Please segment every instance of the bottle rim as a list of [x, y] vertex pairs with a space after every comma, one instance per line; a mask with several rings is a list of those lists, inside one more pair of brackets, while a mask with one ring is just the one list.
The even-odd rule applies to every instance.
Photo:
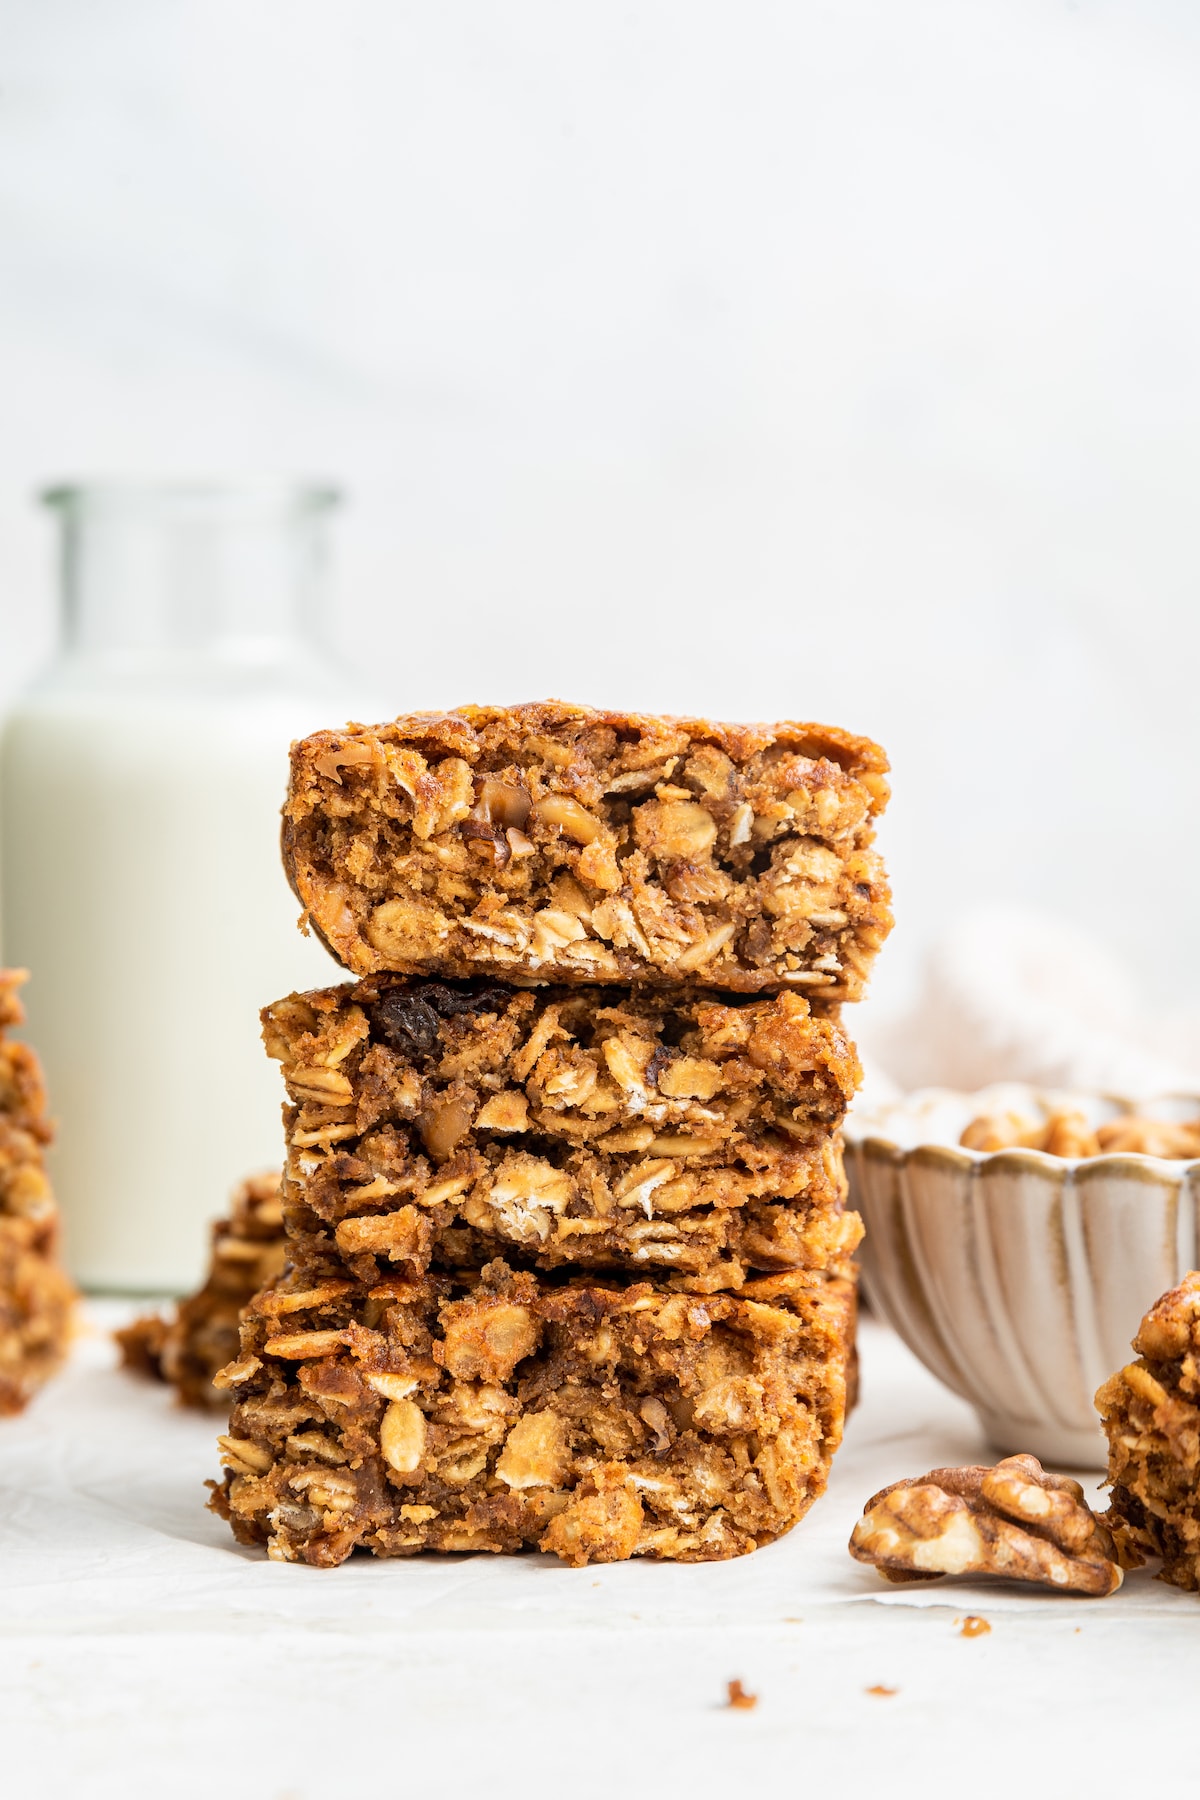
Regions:
[[314, 512], [338, 507], [343, 501], [343, 491], [331, 481], [305, 478], [237, 482], [205, 479], [102, 478], [59, 481], [38, 490], [38, 502], [53, 510], [147, 511], [215, 513], [301, 511]]

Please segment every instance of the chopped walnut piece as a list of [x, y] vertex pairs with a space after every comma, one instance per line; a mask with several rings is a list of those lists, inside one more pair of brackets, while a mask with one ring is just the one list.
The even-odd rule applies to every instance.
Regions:
[[562, 794], [548, 794], [538, 801], [533, 811], [541, 823], [561, 831], [567, 836], [581, 844], [589, 844], [598, 837], [603, 828], [599, 820], [576, 801]]
[[451, 1374], [461, 1379], [482, 1378], [489, 1381], [503, 1381], [509, 1378], [517, 1364], [536, 1350], [540, 1335], [538, 1324], [528, 1309], [503, 1297], [486, 1298], [458, 1301], [446, 1307], [443, 1314], [444, 1334], [442, 1361]]
[[1091, 1127], [1082, 1111], [1074, 1108], [1058, 1107], [1041, 1120], [1012, 1111], [979, 1115], [968, 1123], [958, 1140], [963, 1147], [987, 1153], [1015, 1148], [1034, 1149], [1065, 1158], [1083, 1159], [1105, 1154], [1143, 1154], [1176, 1161], [1200, 1158], [1200, 1121], [1175, 1122], [1152, 1119], [1131, 1112]]
[[1108, 1596], [1120, 1586], [1123, 1577], [1110, 1531], [1088, 1508], [1082, 1488], [1072, 1479], [1044, 1471], [1035, 1457], [1016, 1454], [991, 1467], [944, 1468], [890, 1485], [870, 1499], [850, 1539], [850, 1552], [857, 1560], [875, 1565], [886, 1579], [902, 1582], [933, 1579], [943, 1575], [1010, 1578], [1094, 1596]]
[[1046, 1125], [1042, 1147], [1049, 1154], [1070, 1158], [1088, 1157], [1096, 1154], [1100, 1146], [1096, 1134], [1091, 1131], [1083, 1114], [1076, 1111], [1059, 1111], [1051, 1115]]
[[478, 802], [478, 808], [483, 819], [522, 832], [532, 809], [532, 801], [526, 788], [518, 783], [488, 777], [481, 785]]
[[663, 859], [699, 860], [706, 857], [717, 839], [717, 826], [711, 814], [691, 799], [647, 803], [638, 809], [636, 825], [638, 844], [653, 856]]
[[1104, 1153], [1143, 1154], [1168, 1159], [1189, 1159], [1200, 1157], [1200, 1121], [1180, 1124], [1127, 1115], [1097, 1127], [1098, 1148]]
[[992, 1152], [1015, 1148], [1037, 1149], [1062, 1157], [1087, 1157], [1098, 1153], [1100, 1146], [1082, 1112], [1059, 1109], [1040, 1122], [1013, 1111], [981, 1115], [969, 1123], [958, 1140], [963, 1147], [985, 1152]]
[[472, 1118], [471, 1107], [461, 1099], [452, 1098], [431, 1109], [421, 1126], [421, 1135], [425, 1146], [436, 1161], [444, 1161], [452, 1154], [455, 1147], [470, 1129]]

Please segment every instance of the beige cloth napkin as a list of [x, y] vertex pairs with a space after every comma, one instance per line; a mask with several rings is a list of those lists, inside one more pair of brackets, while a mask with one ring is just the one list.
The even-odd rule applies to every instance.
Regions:
[[868, 1005], [862, 1016], [861, 1046], [867, 1077], [862, 1101], [877, 1105], [900, 1091], [929, 1086], [973, 1090], [999, 1081], [1023, 1081], [1046, 1087], [1100, 1091], [1134, 1099], [1175, 1092], [1200, 1092], [1200, 1014], [1160, 1015], [1148, 1004], [1136, 974], [1087, 933], [1046, 914], [995, 908], [969, 914], [951, 928], [928, 958], [916, 1000], [900, 1016], [875, 1018]]

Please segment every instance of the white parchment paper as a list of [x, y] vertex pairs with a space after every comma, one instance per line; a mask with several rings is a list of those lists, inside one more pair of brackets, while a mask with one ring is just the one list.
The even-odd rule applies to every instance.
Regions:
[[[386, 1563], [358, 1555], [334, 1572], [277, 1564], [234, 1543], [224, 1523], [204, 1509], [203, 1479], [216, 1473], [219, 1420], [182, 1411], [164, 1390], [119, 1372], [108, 1332], [131, 1308], [92, 1302], [70, 1368], [22, 1418], [0, 1426], [0, 1746], [29, 1794], [241, 1793], [296, 1800], [368, 1787], [378, 1796], [424, 1789], [523, 1796], [568, 1784], [573, 1794], [606, 1792], [617, 1777], [632, 1791], [705, 1793], [749, 1772], [805, 1771], [805, 1782], [853, 1775], [848, 1791], [919, 1792], [931, 1757], [969, 1756], [1000, 1793], [1008, 1758], [1036, 1753], [1042, 1772], [1112, 1774], [1123, 1744], [1104, 1739], [1110, 1709], [1190, 1713], [1200, 1662], [1200, 1602], [1139, 1574], [1103, 1603], [986, 1584], [890, 1588], [847, 1556], [846, 1540], [865, 1499], [890, 1479], [989, 1456], [970, 1408], [944, 1391], [882, 1326], [862, 1328], [863, 1393], [826, 1496], [788, 1539], [736, 1562], [686, 1567], [637, 1562], [576, 1571], [541, 1556], [424, 1558]], [[723, 1706], [732, 1677], [760, 1696], [751, 1712]], [[988, 1618], [991, 1633], [965, 1641], [957, 1623], [969, 1612]]]

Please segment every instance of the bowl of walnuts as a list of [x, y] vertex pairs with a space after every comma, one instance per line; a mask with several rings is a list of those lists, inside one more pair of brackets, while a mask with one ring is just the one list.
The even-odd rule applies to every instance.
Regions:
[[1092, 1397], [1111, 1372], [1128, 1360], [1129, 1343], [1147, 1307], [1200, 1262], [1200, 1096], [1174, 1095], [1139, 1101], [1002, 1084], [971, 1094], [929, 1089], [849, 1119], [845, 1161], [853, 1203], [864, 1219], [863, 1274], [869, 1301], [932, 1372], [975, 1407], [990, 1442], [1005, 1453], [1029, 1452], [1057, 1466], [1097, 1469], [1106, 1465], [1106, 1445]]

